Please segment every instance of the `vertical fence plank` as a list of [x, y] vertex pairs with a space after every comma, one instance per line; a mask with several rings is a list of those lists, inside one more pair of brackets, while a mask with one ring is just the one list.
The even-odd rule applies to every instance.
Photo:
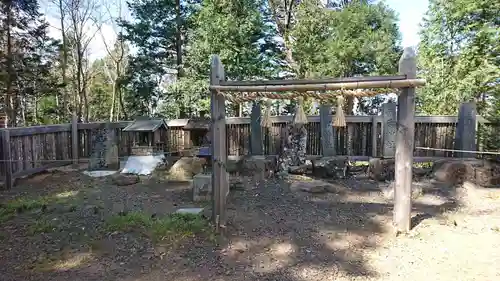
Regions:
[[79, 149], [78, 128], [78, 120], [76, 115], [72, 115], [71, 132], [71, 150], [72, 152], [71, 157], [73, 161], [72, 162], [75, 167], [78, 165], [78, 153]]
[[377, 116], [372, 116], [371, 131], [371, 145], [372, 149], [371, 153], [372, 157], [377, 157], [378, 155], [377, 150], [378, 128]]
[[12, 171], [11, 155], [10, 138], [10, 133], [8, 129], [3, 129], [1, 133], [2, 135], [2, 141], [3, 159], [2, 159], [4, 167], [5, 175], [5, 186], [7, 189], [11, 189], [13, 184]]

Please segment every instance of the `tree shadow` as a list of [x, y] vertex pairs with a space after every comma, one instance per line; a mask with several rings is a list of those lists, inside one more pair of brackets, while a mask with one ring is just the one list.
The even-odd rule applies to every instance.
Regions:
[[[118, 281], [161, 280], [183, 281], [188, 280], [282, 280], [298, 281], [313, 280], [350, 280], [354, 278], [370, 278], [379, 276], [377, 270], [371, 267], [367, 253], [380, 247], [380, 238], [390, 236], [393, 204], [381, 197], [376, 183], [366, 180], [348, 179], [336, 182], [348, 188], [345, 192], [318, 194], [291, 191], [288, 183], [281, 181], [271, 181], [255, 189], [232, 191], [228, 199], [228, 219], [226, 236], [217, 246], [203, 237], [190, 239], [173, 249], [165, 249], [164, 254], [149, 253], [146, 248], [157, 249], [147, 238], [128, 233], [96, 235], [91, 233], [91, 238], [101, 239], [106, 247], [79, 248], [63, 260], [67, 261], [90, 252], [93, 258], [65, 269], [54, 267], [45, 272], [25, 273], [31, 277], [36, 277], [40, 280], [114, 280]], [[442, 190], [438, 187], [430, 187], [423, 190], [423, 199], [438, 198], [442, 201], [417, 200], [413, 205], [413, 226], [425, 219], [439, 215], [456, 207], [454, 190]], [[153, 200], [178, 202], [184, 204], [190, 199], [190, 191], [180, 188], [163, 186], [160, 193], [150, 186], [154, 182], [148, 182], [143, 185], [123, 191], [131, 196], [161, 196]], [[131, 207], [153, 212], [151, 198], [145, 198], [143, 203]], [[89, 194], [79, 193], [82, 201], [91, 196], [105, 196], [101, 187], [93, 189], [94, 193]], [[98, 214], [92, 222], [98, 225], [102, 223], [103, 214]], [[82, 180], [74, 175], [73, 181]], [[102, 181], [89, 181], [97, 185]], [[149, 192], [140, 192], [150, 187]], [[108, 198], [111, 202], [117, 198]]]

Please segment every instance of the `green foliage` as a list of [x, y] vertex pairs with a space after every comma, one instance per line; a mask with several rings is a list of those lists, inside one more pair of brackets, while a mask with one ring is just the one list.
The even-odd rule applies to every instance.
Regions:
[[296, 27], [292, 33], [296, 41], [294, 45], [294, 57], [300, 67], [300, 77], [341, 76], [388, 74], [397, 72], [397, 63], [401, 50], [399, 46], [400, 36], [396, 24], [397, 18], [393, 11], [382, 3], [372, 4], [361, 2], [354, 2], [339, 10], [330, 10], [320, 7], [317, 0], [305, 0], [298, 6]]
[[500, 21], [498, 17], [500, 10], [500, 5], [498, 1], [478, 0], [430, 0], [429, 9], [424, 22], [419, 49], [419, 67], [421, 76], [427, 80], [427, 85], [418, 92], [418, 104], [422, 112], [429, 114], [456, 114], [460, 103], [470, 101], [477, 101], [479, 113], [490, 111], [488, 107], [495, 107], [496, 101], [491, 101], [499, 96], [500, 58]]
[[272, 46], [272, 35], [270, 27], [266, 26], [259, 9], [262, 5], [262, 1], [250, 0], [226, 0], [222, 1], [210, 0], [204, 0], [201, 9], [194, 17], [195, 28], [192, 34], [187, 59], [187, 64], [191, 73], [197, 77], [205, 78], [209, 77], [210, 65], [209, 59], [211, 54], [218, 54], [225, 67], [225, 75], [228, 80], [255, 79], [269, 76], [272, 72], [271, 59], [275, 57]]
[[[0, 42], [2, 46], [0, 53], [0, 94], [11, 126], [36, 124], [39, 120], [39, 110], [38, 103], [39, 99], [57, 94], [60, 89], [57, 79], [54, 75], [55, 61], [57, 54], [59, 42], [48, 37], [48, 25], [39, 11], [38, 3], [34, 0], [27, 0], [3, 1], [0, 4], [1, 15], [0, 13], [1, 31]], [[58, 114], [56, 110], [53, 116]]]
[[[180, 116], [202, 116], [204, 111], [210, 113], [210, 100], [208, 88], [208, 80], [198, 80], [188, 77], [182, 77], [177, 82], [170, 85], [165, 89], [166, 95], [165, 101], [159, 106], [159, 114], [165, 118], [174, 119]], [[183, 112], [179, 111], [182, 109], [186, 111]]]
[[190, 15], [194, 12], [195, 5], [189, 1], [180, 1], [180, 17], [176, 19], [176, 1], [172, 0], [163, 1], [157, 0], [128, 1], [128, 6], [134, 18], [134, 22], [121, 22], [125, 30], [123, 38], [138, 48], [138, 52], [131, 57], [124, 80], [126, 90], [124, 100], [132, 115], [150, 115], [159, 114], [154, 110], [165, 97], [165, 93], [162, 88], [163, 79], [177, 69], [182, 69], [182, 65], [177, 65], [176, 47], [180, 46], [182, 51], [180, 55], [184, 54], [183, 43], [176, 40], [177, 31], [181, 33], [181, 37], [186, 38], [190, 25]]
[[108, 58], [106, 57], [96, 61], [92, 64], [91, 71], [93, 78], [89, 88], [89, 105], [91, 109], [90, 112], [90, 119], [97, 121], [104, 121], [109, 120], [109, 112], [111, 105], [112, 101], [113, 81], [106, 75], [107, 67], [103, 61]]
[[[347, 77], [357, 75], [372, 75], [393, 74], [397, 72], [397, 62], [401, 54], [400, 41], [400, 35], [396, 24], [397, 18], [394, 12], [383, 3], [373, 4], [368, 1], [345, 1], [345, 3], [337, 3], [338, 9], [331, 10], [321, 7], [317, 0], [304, 0], [299, 5], [296, 12], [297, 23], [291, 34], [295, 39], [293, 46], [294, 58], [298, 66], [298, 76], [303, 78], [332, 77]], [[360, 109], [368, 113], [379, 106], [384, 100], [380, 98], [361, 98]]]

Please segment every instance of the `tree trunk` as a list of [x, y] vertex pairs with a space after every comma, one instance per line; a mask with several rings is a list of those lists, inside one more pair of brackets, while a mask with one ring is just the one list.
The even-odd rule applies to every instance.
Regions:
[[176, 54], [177, 74], [177, 78], [179, 78], [183, 76], [182, 59], [182, 40], [181, 27], [182, 23], [181, 14], [181, 7], [180, 0], [176, 0], [175, 6], [176, 10]]
[[112, 88], [112, 97], [110, 111], [109, 121], [112, 122], [113, 122], [114, 118], [116, 99], [116, 82], [114, 82]]
[[39, 124], [38, 119], [38, 99], [35, 95], [34, 100], [34, 105], [33, 120], [34, 124], [38, 125]]
[[67, 40], [66, 36], [64, 18], [65, 20], [64, 13], [63, 4], [63, 0], [59, 0], [60, 23], [61, 27], [62, 45], [62, 57], [61, 64], [62, 80], [64, 85], [63, 92], [62, 102], [61, 107], [63, 110], [58, 109], [58, 113], [65, 113], [67, 109], [68, 90], [67, 89], [68, 85], [67, 72], [68, 59], [67, 46]]
[[15, 127], [16, 114], [14, 108], [14, 95], [13, 84], [15, 76], [15, 72], [13, 64], [12, 38], [11, 34], [12, 16], [12, 4], [9, 0], [5, 5], [5, 11], [6, 19], [4, 23], [4, 30], [6, 31], [7, 55], [6, 53], [7, 72], [8, 72], [6, 84], [6, 95], [5, 99], [6, 103], [6, 117], [7, 121], [6, 123], [8, 127]]

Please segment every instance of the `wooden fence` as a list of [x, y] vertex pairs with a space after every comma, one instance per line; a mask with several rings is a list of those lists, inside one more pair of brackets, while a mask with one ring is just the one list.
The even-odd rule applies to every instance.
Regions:
[[[47, 169], [70, 164], [76, 159], [80, 161], [88, 159], [91, 154], [91, 131], [104, 127], [106, 123], [101, 123], [78, 123], [76, 133], [72, 129], [72, 125], [68, 124], [2, 129], [0, 136], [0, 156], [3, 163], [0, 167], [0, 178], [3, 178], [6, 186], [11, 186], [13, 179], [37, 173]], [[337, 130], [335, 136], [336, 155], [367, 156], [375, 157], [381, 155], [382, 133], [382, 116], [346, 116], [347, 127]], [[428, 147], [444, 149], [453, 149], [457, 116], [416, 116], [415, 146]], [[250, 153], [250, 118], [242, 117], [226, 118], [227, 133], [228, 155], [233, 156], [245, 155]], [[183, 127], [187, 124], [188, 119], [168, 120], [169, 130], [165, 141], [168, 145], [169, 153], [181, 155], [186, 151], [194, 147], [195, 141], [189, 131], [184, 131]], [[282, 128], [291, 120], [292, 116], [277, 116], [272, 118], [273, 126], [264, 138], [263, 154], [277, 154], [279, 145]], [[321, 155], [320, 122], [320, 116], [309, 116], [307, 126], [308, 136], [307, 155]], [[118, 140], [119, 156], [124, 157], [129, 156], [132, 143], [129, 133], [122, 131], [131, 121], [111, 123], [111, 127], [118, 132]], [[415, 156], [447, 157], [452, 156], [450, 152], [415, 150]], [[487, 124], [483, 118], [477, 117], [478, 123]], [[73, 155], [73, 143], [76, 144], [76, 156]], [[77, 141], [73, 142], [72, 134], [77, 135]], [[482, 147], [478, 141], [478, 148]]]

